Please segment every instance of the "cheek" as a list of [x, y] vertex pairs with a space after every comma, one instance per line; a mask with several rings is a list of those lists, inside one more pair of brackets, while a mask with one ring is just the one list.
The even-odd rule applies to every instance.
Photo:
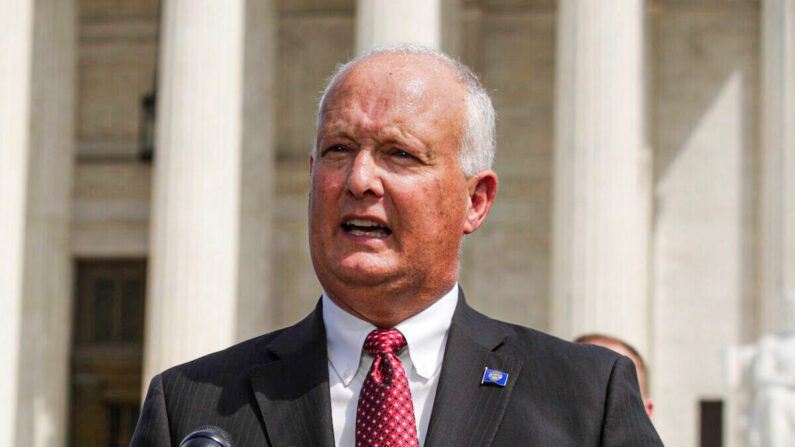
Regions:
[[462, 226], [464, 221], [466, 204], [466, 194], [465, 185], [461, 185], [454, 182], [438, 180], [435, 188], [436, 194], [440, 197], [438, 198], [439, 206], [438, 217], [444, 220], [446, 226]]
[[312, 176], [310, 188], [310, 192], [314, 199], [315, 207], [325, 207], [329, 205], [328, 201], [341, 192], [345, 186], [345, 177], [333, 171], [318, 169]]
[[460, 201], [447, 183], [436, 180], [419, 186], [415, 185], [411, 192], [403, 196], [405, 206], [401, 207], [399, 203], [394, 204], [396, 208], [401, 215], [401, 220], [404, 225], [408, 226], [423, 244], [436, 244], [443, 238], [449, 238], [461, 223]]
[[318, 172], [313, 175], [310, 186], [309, 207], [309, 220], [311, 236], [316, 237], [328, 232], [329, 222], [335, 222], [339, 211], [335, 209], [337, 202], [337, 192], [338, 188], [331, 177], [322, 173]]

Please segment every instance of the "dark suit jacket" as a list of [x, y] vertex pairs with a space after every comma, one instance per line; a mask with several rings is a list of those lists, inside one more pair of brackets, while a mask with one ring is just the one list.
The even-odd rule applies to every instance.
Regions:
[[[462, 293], [451, 324], [441, 375], [426, 438], [426, 446], [657, 446], [662, 444], [644, 411], [633, 364], [629, 359], [599, 347], [570, 343], [537, 331], [493, 320], [469, 308]], [[131, 447], [177, 447], [184, 436], [203, 425], [216, 425], [230, 433], [235, 447], [254, 446], [333, 446], [325, 332], [320, 303], [312, 314], [294, 326], [259, 337], [168, 370], [152, 378]], [[480, 383], [486, 366], [509, 374], [506, 387]]]

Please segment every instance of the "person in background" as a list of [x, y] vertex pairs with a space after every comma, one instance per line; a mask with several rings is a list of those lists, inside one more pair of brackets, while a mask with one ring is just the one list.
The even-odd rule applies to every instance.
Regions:
[[591, 334], [581, 335], [573, 340], [577, 343], [591, 344], [605, 347], [630, 358], [635, 365], [641, 394], [647, 414], [651, 419], [653, 411], [653, 401], [649, 398], [648, 391], [648, 371], [645, 362], [639, 353], [634, 347], [620, 339], [602, 334]]

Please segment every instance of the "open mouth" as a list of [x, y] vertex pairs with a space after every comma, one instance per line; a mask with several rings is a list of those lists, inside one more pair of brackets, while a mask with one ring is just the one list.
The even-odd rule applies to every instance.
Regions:
[[372, 220], [362, 219], [350, 219], [341, 225], [343, 230], [347, 233], [356, 236], [362, 236], [383, 238], [388, 236], [393, 232], [389, 228]]

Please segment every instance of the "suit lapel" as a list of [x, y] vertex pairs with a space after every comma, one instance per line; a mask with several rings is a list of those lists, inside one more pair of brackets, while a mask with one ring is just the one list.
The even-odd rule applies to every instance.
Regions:
[[310, 446], [333, 447], [333, 433], [329, 393], [326, 338], [320, 303], [313, 313], [296, 325], [285, 330], [264, 348], [269, 361], [251, 368], [250, 375], [253, 389], [266, 429], [270, 444], [275, 447], [298, 446]]
[[[488, 446], [493, 440], [522, 367], [522, 362], [514, 357], [498, 352], [508, 336], [498, 323], [472, 310], [465, 302], [461, 292], [458, 305], [451, 324], [441, 375], [432, 410], [425, 446]], [[510, 374], [505, 387], [480, 382], [486, 367]]]

